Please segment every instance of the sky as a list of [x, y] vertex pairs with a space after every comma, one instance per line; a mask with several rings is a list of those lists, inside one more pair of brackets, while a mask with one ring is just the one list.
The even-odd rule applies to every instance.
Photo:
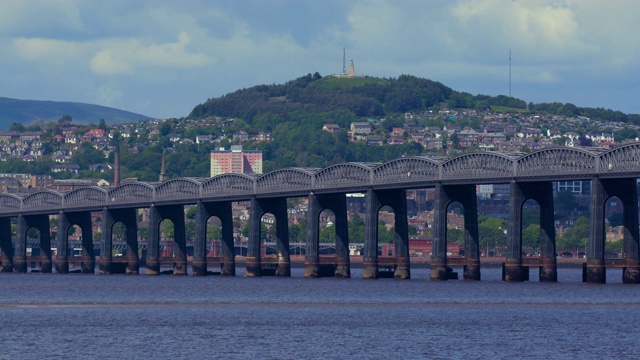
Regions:
[[[634, 0], [428, 0], [321, 0], [200, 0], [178, 1], [154, 0], [0, 0], [0, 97], [21, 99], [83, 102], [113, 107], [157, 118], [186, 117], [196, 105], [239, 89], [261, 84], [280, 84], [315, 71], [324, 76], [342, 72], [344, 47], [348, 61], [353, 60], [357, 74], [387, 78], [408, 74], [437, 81], [456, 90], [473, 94], [510, 95], [531, 102], [569, 102], [581, 107], [603, 107], [630, 113], [640, 113], [640, 20], [640, 1]], [[509, 78], [511, 52], [511, 83]]]

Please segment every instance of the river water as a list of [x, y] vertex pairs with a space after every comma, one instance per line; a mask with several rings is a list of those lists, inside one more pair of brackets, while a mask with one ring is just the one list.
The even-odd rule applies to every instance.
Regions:
[[240, 267], [236, 277], [202, 277], [57, 274], [0, 274], [0, 359], [40, 358], [103, 359], [129, 358], [312, 359], [555, 359], [629, 359], [638, 357], [638, 322], [640, 318], [640, 285], [621, 285], [620, 272], [610, 271], [606, 285], [581, 284], [581, 269], [559, 269], [559, 282], [551, 284], [537, 282], [505, 283], [500, 280], [500, 269], [483, 269], [481, 282], [452, 281], [438, 282], [428, 280], [428, 269], [413, 269], [411, 281], [389, 279], [363, 280], [359, 269], [352, 269], [352, 279], [304, 279], [302, 269], [292, 269], [292, 278], [246, 278]]

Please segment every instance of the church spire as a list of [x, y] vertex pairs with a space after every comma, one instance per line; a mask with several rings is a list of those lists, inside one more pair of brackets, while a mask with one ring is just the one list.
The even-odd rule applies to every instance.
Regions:
[[160, 169], [159, 181], [162, 182], [166, 181], [166, 168], [165, 157], [163, 153], [162, 159], [161, 170]]

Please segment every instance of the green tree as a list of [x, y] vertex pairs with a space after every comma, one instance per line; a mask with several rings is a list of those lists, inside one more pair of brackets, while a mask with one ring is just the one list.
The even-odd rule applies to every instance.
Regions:
[[348, 227], [348, 231], [349, 241], [353, 243], [364, 243], [364, 236], [365, 226], [364, 221], [356, 212], [354, 214], [349, 222]]
[[455, 244], [459, 244], [463, 245], [464, 243], [464, 230], [456, 228], [448, 228], [447, 231], [447, 242], [450, 243]]
[[479, 222], [479, 241], [481, 247], [501, 247], [506, 245], [506, 237], [505, 231], [507, 228], [507, 224], [505, 220], [500, 218], [494, 218], [480, 217]]
[[565, 233], [557, 239], [557, 249], [562, 250], [585, 249], [588, 243], [590, 224], [588, 218], [584, 216], [580, 216], [575, 222], [573, 227], [565, 231]]
[[72, 156], [71, 162], [79, 164], [82, 169], [88, 169], [90, 165], [103, 162], [106, 160], [102, 151], [96, 149], [88, 142], [83, 142], [79, 148]]
[[525, 228], [522, 233], [522, 246], [528, 248], [539, 248], [540, 244], [539, 237], [540, 239], [540, 232], [541, 230], [539, 224], [531, 224]]
[[218, 241], [222, 239], [222, 230], [220, 226], [214, 225], [213, 224], [207, 226], [207, 230], [206, 237], [207, 241]]

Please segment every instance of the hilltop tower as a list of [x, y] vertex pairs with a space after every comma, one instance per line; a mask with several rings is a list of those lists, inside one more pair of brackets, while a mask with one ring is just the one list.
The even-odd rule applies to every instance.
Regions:
[[351, 60], [350, 63], [349, 71], [347, 76], [350, 77], [355, 77], [356, 75], [353, 60]]

